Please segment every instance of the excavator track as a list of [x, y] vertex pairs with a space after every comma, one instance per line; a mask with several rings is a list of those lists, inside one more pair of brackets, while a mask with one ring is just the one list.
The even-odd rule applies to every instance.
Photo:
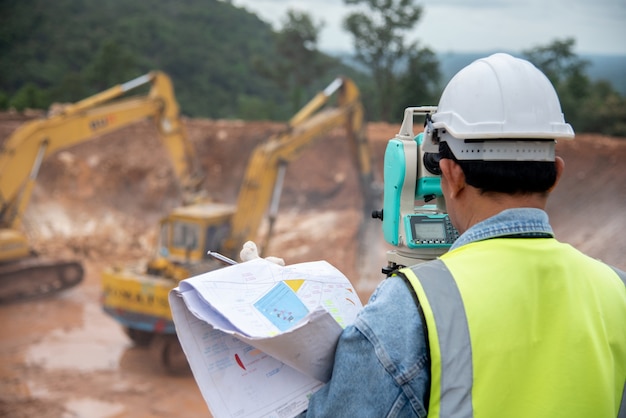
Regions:
[[83, 266], [79, 262], [71, 260], [45, 260], [35, 257], [6, 264], [0, 266], [0, 304], [6, 304], [26, 300], [34, 299], [54, 294], [77, 285], [83, 280], [84, 272]]

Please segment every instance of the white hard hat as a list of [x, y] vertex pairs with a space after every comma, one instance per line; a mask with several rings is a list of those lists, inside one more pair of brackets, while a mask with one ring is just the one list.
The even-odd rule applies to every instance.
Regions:
[[558, 138], [574, 138], [573, 128], [564, 121], [558, 97], [552, 85], [545, 75], [530, 62], [501, 52], [485, 58], [477, 60], [457, 73], [446, 86], [436, 111], [432, 116], [432, 127], [440, 141], [447, 141], [457, 160], [554, 160], [554, 140]]

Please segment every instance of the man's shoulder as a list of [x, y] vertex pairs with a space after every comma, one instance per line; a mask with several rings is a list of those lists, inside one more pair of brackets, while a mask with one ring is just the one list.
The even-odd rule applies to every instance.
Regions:
[[414, 326], [408, 323], [416, 321], [420, 321], [417, 306], [410, 286], [401, 276], [390, 276], [380, 283], [370, 298], [368, 302], [358, 315], [357, 322], [372, 328], [386, 327], [390, 324], [396, 324], [393, 326]]
[[400, 276], [393, 276], [386, 279], [380, 284], [368, 303], [359, 314], [354, 324], [356, 328], [373, 346], [379, 354], [384, 353], [392, 358], [394, 362], [412, 364], [426, 354], [426, 341], [423, 324], [416, 300], [409, 285]]

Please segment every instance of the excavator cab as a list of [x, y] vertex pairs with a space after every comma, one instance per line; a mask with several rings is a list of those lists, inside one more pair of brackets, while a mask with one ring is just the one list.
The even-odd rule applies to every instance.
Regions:
[[196, 262], [209, 258], [206, 253], [210, 250], [219, 250], [223, 241], [230, 233], [232, 216], [236, 210], [233, 205], [214, 203], [204, 203], [195, 205], [177, 208], [165, 219], [161, 222], [160, 251], [165, 251], [171, 260], [189, 261]]
[[[232, 205], [210, 202], [175, 208], [168, 216], [161, 220], [159, 242], [156, 250], [157, 254], [145, 265], [137, 265], [132, 268], [111, 267], [103, 272], [103, 304], [105, 311], [127, 326], [157, 332], [174, 333], [171, 321], [171, 312], [167, 303], [167, 293], [181, 280], [224, 266], [206, 254], [210, 251], [219, 251], [221, 243], [230, 232], [230, 222], [235, 209]], [[146, 312], [144, 303], [150, 305], [158, 305], [152, 311], [147, 319], [136, 312]], [[167, 327], [158, 324], [159, 320], [167, 323]]]
[[131, 340], [138, 346], [157, 346], [155, 352], [159, 357], [157, 364], [173, 375], [187, 369], [187, 364], [176, 339], [175, 331], [168, 300], [168, 292], [177, 285], [180, 280], [222, 267], [221, 263], [207, 255], [207, 251], [219, 251], [221, 244], [230, 232], [234, 206], [226, 204], [208, 202], [175, 208], [170, 214], [161, 220], [159, 240], [156, 250], [156, 254], [150, 261], [132, 266], [107, 268], [103, 273], [102, 280], [103, 293], [102, 300], [104, 311], [120, 323]]
[[215, 268], [214, 260], [207, 255], [208, 251], [221, 251], [223, 241], [229, 236], [231, 229], [231, 222], [235, 209], [232, 205], [216, 203], [200, 203], [174, 209], [170, 214], [161, 221], [159, 240], [157, 247], [157, 253], [148, 265], [148, 274], [156, 275], [178, 281], [210, 270]]

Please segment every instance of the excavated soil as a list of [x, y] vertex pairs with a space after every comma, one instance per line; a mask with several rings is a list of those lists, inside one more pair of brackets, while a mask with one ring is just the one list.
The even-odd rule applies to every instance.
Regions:
[[[104, 267], [148, 258], [154, 246], [159, 217], [182, 202], [169, 161], [152, 124], [146, 121], [60, 152], [44, 162], [23, 224], [35, 247], [42, 254], [81, 258], [86, 268], [86, 279], [78, 286], [54, 297], [0, 306], [0, 417], [27, 417], [150, 418], [210, 416], [192, 377], [165, 375], [145, 349], [134, 347], [116, 323], [102, 313], [100, 305], [100, 273]], [[379, 269], [385, 262], [385, 252], [388, 247], [380, 236], [369, 242], [368, 269], [357, 268], [359, 223], [378, 222], [363, 216], [362, 201], [343, 132], [338, 128], [308, 147], [289, 167], [274, 235], [266, 254], [282, 256], [289, 263], [325, 259], [339, 268], [352, 280], [364, 303], [382, 276]], [[559, 239], [626, 270], [626, 215], [626, 139], [580, 134], [574, 141], [560, 141], [556, 151], [566, 159], [566, 173], [547, 208]], [[284, 126], [278, 123], [191, 119], [184, 122], [207, 175], [204, 185], [209, 195], [218, 201], [234, 203], [249, 155], [253, 147]], [[399, 125], [372, 123], [367, 126], [377, 180], [382, 182], [382, 163], [386, 142], [398, 132]], [[4, 114], [0, 116], [0, 141], [27, 119], [22, 115]]]

